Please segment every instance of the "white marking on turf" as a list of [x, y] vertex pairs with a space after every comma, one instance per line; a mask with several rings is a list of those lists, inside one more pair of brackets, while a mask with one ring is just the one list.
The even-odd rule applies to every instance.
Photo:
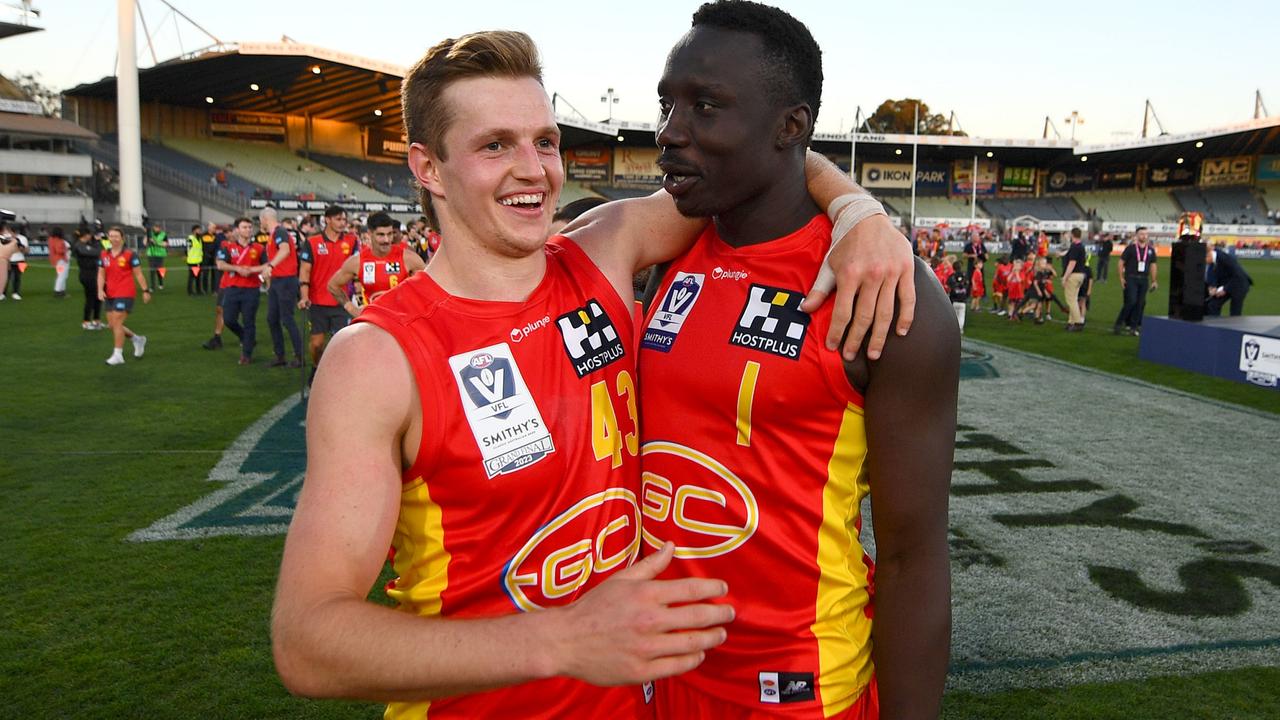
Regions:
[[[272, 477], [273, 473], [242, 473], [240, 469], [265, 433], [300, 402], [299, 396], [291, 394], [246, 428], [226, 450], [205, 481], [224, 482], [228, 485], [144, 529], [132, 533], [126, 539], [133, 542], [203, 538], [226, 535], [269, 535], [286, 533], [288, 528], [288, 514], [283, 515], [283, 522], [269, 525], [183, 527], [193, 519], [213, 509]], [[296, 478], [271, 497], [296, 484]], [[272, 498], [267, 498], [254, 505], [255, 509]]]

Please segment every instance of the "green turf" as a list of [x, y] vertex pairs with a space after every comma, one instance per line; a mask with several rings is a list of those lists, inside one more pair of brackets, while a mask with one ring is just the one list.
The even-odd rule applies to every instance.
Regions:
[[[1138, 359], [1139, 338], [1126, 335], [1115, 336], [1111, 329], [1122, 304], [1122, 291], [1115, 275], [1115, 261], [1113, 257], [1112, 279], [1104, 283], [1095, 283], [1085, 329], [1081, 334], [1064, 332], [1066, 319], [1060, 309], [1052, 308], [1055, 321], [1038, 326], [1030, 322], [1015, 323], [990, 313], [969, 313], [966, 322], [966, 336], [1106, 371], [1253, 408], [1280, 413], [1280, 391], [1201, 375], [1169, 366]], [[1256, 283], [1247, 297], [1245, 310], [1248, 315], [1280, 315], [1280, 261], [1244, 259], [1243, 264]], [[1148, 297], [1146, 314], [1165, 315], [1168, 309], [1167, 283], [1168, 260], [1163, 263], [1160, 287]], [[1063, 292], [1059, 281], [1055, 290], [1061, 299]], [[982, 307], [988, 308], [990, 300], [986, 297]]]
[[[109, 333], [81, 331], [79, 289], [73, 275], [66, 300], [51, 297], [52, 272], [38, 260], [25, 278], [24, 301], [0, 303], [0, 375], [8, 379], [0, 403], [0, 518], [4, 518], [0, 542], [0, 718], [376, 718], [381, 708], [369, 703], [316, 702], [293, 698], [283, 689], [273, 671], [268, 636], [270, 602], [283, 540], [280, 536], [141, 543], [125, 542], [125, 536], [210, 493], [206, 477], [224, 449], [246, 427], [298, 386], [298, 373], [264, 366], [270, 343], [263, 327], [257, 365], [239, 368], [233, 347], [209, 353], [198, 346], [212, 331], [212, 299], [185, 297], [180, 267], [173, 258], [169, 286], [150, 306], [138, 305], [130, 325], [151, 339], [145, 358], [114, 368], [102, 364], [110, 349]], [[947, 718], [1272, 718], [1280, 716], [1280, 669], [1259, 669], [1176, 678], [982, 695], [952, 693], [944, 703]], [[989, 316], [978, 316], [971, 325], [972, 336], [1275, 411], [1275, 392], [1184, 376], [1169, 382], [1173, 369], [1136, 362], [1136, 341], [1091, 331], [1081, 336], [1066, 335], [1058, 326], [1009, 326]], [[1248, 264], [1257, 282], [1249, 311], [1279, 313], [1280, 265]], [[1114, 285], [1102, 285], [1097, 310], [1108, 322], [1115, 314]]]

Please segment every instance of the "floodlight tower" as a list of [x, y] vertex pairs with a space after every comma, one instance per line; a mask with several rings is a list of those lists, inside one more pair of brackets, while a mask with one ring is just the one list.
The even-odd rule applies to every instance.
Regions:
[[617, 96], [616, 97], [614, 88], [610, 87], [607, 90], [605, 94], [601, 96], [600, 101], [608, 106], [608, 123], [612, 125], [613, 119], [613, 105], [617, 104], [621, 99]]
[[141, 227], [143, 210], [139, 92], [136, 56], [135, 0], [117, 0], [118, 18], [118, 37], [117, 100], [119, 164], [119, 220], [123, 226]]

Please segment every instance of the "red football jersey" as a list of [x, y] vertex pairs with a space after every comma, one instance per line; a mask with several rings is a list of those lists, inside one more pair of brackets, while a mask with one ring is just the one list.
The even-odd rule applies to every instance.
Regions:
[[725, 644], [708, 652], [703, 665], [669, 682], [748, 710], [785, 712], [792, 717], [821, 718], [852, 706], [871, 680], [871, 563], [859, 544], [860, 502], [869, 490], [864, 468], [866, 449], [862, 396], [847, 381], [841, 357], [822, 345], [831, 317], [831, 299], [812, 316], [798, 310], [805, 289], [815, 276], [829, 246], [831, 223], [821, 214], [791, 235], [753, 246], [733, 249], [709, 225], [692, 249], [672, 265], [648, 317], [641, 345], [643, 448], [642, 512], [645, 543], [654, 549], [667, 539], [676, 543], [676, 558], [666, 575], [722, 578], [729, 584], [728, 601], [737, 609]]
[[340, 268], [347, 257], [357, 250], [358, 240], [354, 234], [344, 232], [337, 241], [329, 241], [324, 234], [318, 234], [310, 237], [300, 250], [300, 260], [310, 262], [312, 266], [309, 280], [311, 289], [310, 298], [312, 304], [324, 306], [337, 306], [337, 301], [326, 288], [330, 279]]
[[272, 237], [267, 259], [272, 260], [279, 251], [281, 245], [288, 245], [289, 253], [272, 271], [272, 277], [282, 278], [296, 276], [298, 272], [298, 249], [300, 234], [295, 230], [291, 230], [281, 225], [276, 228]]
[[380, 258], [374, 255], [370, 246], [362, 246], [359, 251], [359, 262], [356, 280], [360, 285], [362, 304], [367, 305], [381, 294], [395, 287], [408, 278], [409, 274], [404, 259], [405, 245], [397, 243], [392, 245], [387, 255]]
[[[229, 264], [239, 266], [258, 266], [266, 263], [266, 252], [264, 244], [252, 241], [243, 246], [232, 240], [227, 240], [218, 251], [217, 259]], [[258, 274], [240, 275], [236, 273], [223, 271], [221, 286], [226, 287], [258, 288], [262, 281]]]
[[[546, 276], [526, 302], [486, 302], [450, 296], [426, 273], [417, 274], [365, 310], [355, 322], [371, 322], [394, 336], [410, 361], [421, 400], [423, 430], [419, 455], [403, 476], [404, 489], [393, 543], [396, 578], [387, 591], [403, 611], [425, 616], [488, 617], [568, 604], [635, 559], [640, 550], [639, 447], [631, 310], [580, 248], [564, 237], [548, 241]], [[387, 718], [554, 718], [569, 717], [636, 718], [648, 714], [646, 691], [639, 687], [601, 688], [563, 677], [485, 692], [419, 703], [391, 703]]]
[[99, 267], [105, 269], [104, 288], [107, 298], [136, 298], [137, 291], [132, 273], [134, 268], [140, 266], [140, 258], [131, 250], [123, 248], [119, 255], [113, 255], [110, 250], [104, 250], [101, 254], [99, 260]]

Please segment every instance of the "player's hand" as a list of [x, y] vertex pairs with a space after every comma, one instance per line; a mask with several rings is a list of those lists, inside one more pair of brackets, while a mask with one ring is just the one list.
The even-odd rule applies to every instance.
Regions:
[[683, 673], [696, 667], [705, 659], [705, 652], [723, 643], [728, 634], [722, 626], [734, 618], [732, 606], [703, 602], [726, 595], [727, 585], [721, 580], [693, 578], [674, 580], [654, 580], [671, 562], [674, 546], [668, 542], [659, 552], [610, 577], [573, 604], [550, 612], [550, 651], [555, 672], [601, 686], [636, 684]]
[[308, 309], [311, 305], [310, 299], [306, 298], [301, 298], [297, 304], [298, 309], [303, 310]]
[[99, 301], [104, 302], [106, 301], [106, 297], [105, 292], [100, 290], [97, 294], [98, 298]]
[[847, 326], [849, 331], [843, 347], [844, 358], [854, 360], [865, 335], [871, 330], [867, 351], [868, 358], [874, 360], [880, 357], [892, 320], [896, 296], [898, 303], [897, 335], [905, 335], [913, 322], [915, 302], [914, 260], [910, 244], [886, 216], [877, 214], [862, 220], [842, 238], [834, 239], [835, 244], [801, 306], [801, 310], [812, 313], [822, 304], [834, 285], [836, 293], [832, 319], [826, 338], [826, 348], [836, 351]]

